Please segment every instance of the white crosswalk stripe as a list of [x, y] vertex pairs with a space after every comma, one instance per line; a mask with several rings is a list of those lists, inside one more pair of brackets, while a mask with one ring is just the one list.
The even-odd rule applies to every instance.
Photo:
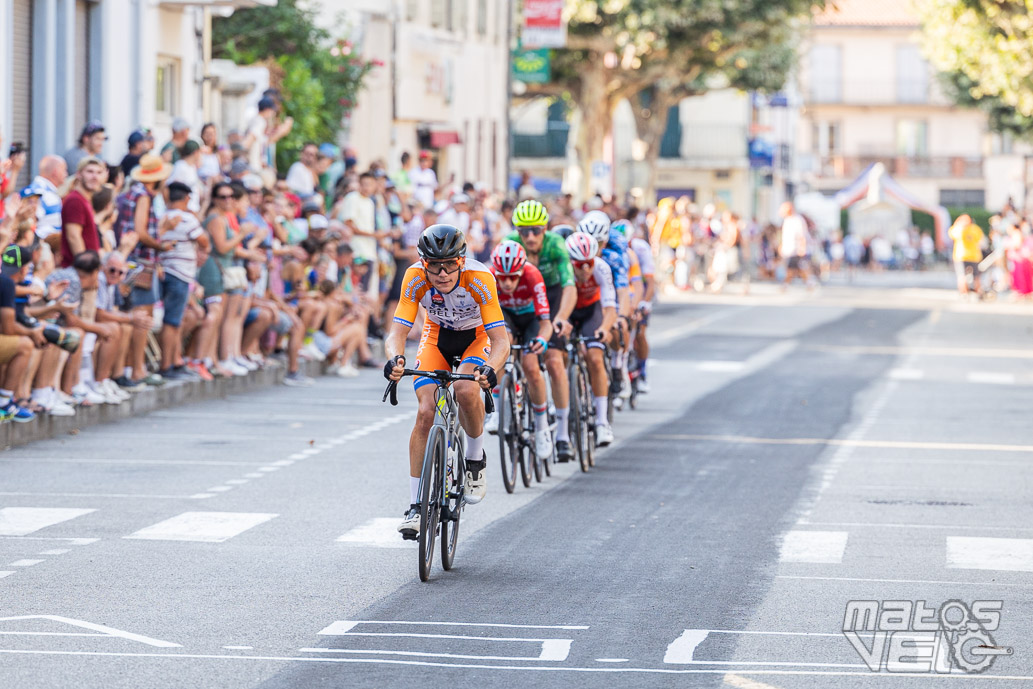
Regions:
[[187, 512], [142, 529], [123, 538], [130, 539], [188, 541], [219, 543], [227, 541], [254, 527], [266, 522], [278, 516], [278, 514], [258, 513], [208, 512]]
[[0, 509], [0, 536], [25, 536], [45, 528], [94, 512], [94, 509], [16, 507], [7, 507]]

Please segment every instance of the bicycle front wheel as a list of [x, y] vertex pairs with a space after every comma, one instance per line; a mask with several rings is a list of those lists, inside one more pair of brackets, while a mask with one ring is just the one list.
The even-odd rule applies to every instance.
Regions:
[[499, 386], [500, 393], [496, 411], [499, 420], [498, 434], [503, 480], [507, 493], [514, 493], [517, 478], [519, 459], [519, 431], [520, 419], [516, 411], [515, 386], [512, 374], [506, 372]]
[[582, 472], [587, 472], [589, 468], [587, 453], [588, 453], [589, 434], [584, 412], [582, 367], [572, 361], [568, 374], [570, 388], [569, 403], [569, 430]]
[[445, 460], [445, 434], [441, 427], [436, 425], [431, 428], [426, 446], [421, 477], [421, 493], [420, 528], [418, 536], [419, 552], [419, 574], [421, 581], [428, 581], [433, 561], [435, 538], [440, 517], [443, 475]]
[[445, 495], [443, 513], [440, 524], [441, 556], [441, 562], [444, 570], [451, 570], [457, 546], [460, 519], [463, 507], [462, 500], [462, 491], [465, 478], [465, 445], [460, 434], [453, 438], [454, 445], [447, 454], [444, 491]]

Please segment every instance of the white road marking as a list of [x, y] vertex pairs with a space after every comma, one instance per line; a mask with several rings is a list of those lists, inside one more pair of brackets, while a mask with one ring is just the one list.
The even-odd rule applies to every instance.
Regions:
[[190, 499], [198, 499], [196, 500], [207, 499], [213, 497], [215, 497], [215, 493], [200, 493], [189, 496]]
[[[146, 658], [204, 660], [237, 660], [278, 663], [289, 662], [312, 663], [382, 665], [530, 672], [613, 674], [704, 675], [727, 675], [729, 668], [701, 668], [585, 667], [534, 665], [515, 666], [378, 658], [345, 658], [310, 656], [266, 656], [217, 654], [104, 652], [0, 649], [0, 654]], [[742, 664], [743, 668], [735, 670], [736, 674], [764, 676], [853, 677], [872, 678], [872, 673], [863, 665], [852, 666], [866, 669], [860, 670], [812, 670], [758, 669]], [[921, 674], [913, 673], [879, 674], [880, 679], [898, 678], [913, 681], [924, 679], [947, 680], [970, 680], [975, 679], [1026, 682], [1033, 682], [1033, 676], [1017, 675]]]
[[0, 461], [12, 463], [16, 462], [37, 464], [42, 463], [93, 464], [134, 465], [150, 465], [161, 466], [166, 465], [215, 466], [260, 466], [259, 462], [242, 462], [217, 460], [209, 461], [187, 460], [155, 460], [74, 458], [70, 459], [57, 458], [13, 457], [1, 458]]
[[700, 371], [715, 372], [737, 372], [742, 370], [746, 366], [745, 362], [735, 361], [729, 361], [716, 360], [712, 361], [701, 361], [697, 362], [696, 366]]
[[760, 444], [801, 446], [820, 445], [843, 447], [897, 449], [915, 449], [958, 451], [968, 452], [975, 451], [990, 451], [1028, 453], [1033, 452], [1033, 445], [1023, 445], [958, 442], [930, 442], [847, 439], [797, 438], [775, 438], [729, 435], [687, 434], [657, 434], [650, 437], [660, 440], [690, 440], [714, 442], [725, 442], [735, 444]]
[[26, 536], [0, 536], [0, 539], [20, 540], [59, 541], [69, 543], [75, 545], [87, 545], [97, 542], [102, 539], [96, 538], [80, 538], [58, 537]]
[[696, 649], [709, 635], [709, 630], [686, 629], [680, 636], [668, 645], [663, 661], [666, 664], [683, 664], [692, 663], [694, 654]]
[[[438, 652], [401, 651], [391, 650], [373, 650], [322, 648], [300, 648], [299, 652], [328, 653], [339, 653], [407, 656], [414, 657], [431, 657], [476, 660], [533, 661], [563, 662], [569, 653], [570, 640], [558, 640], [544, 640], [542, 653], [538, 656], [525, 657], [515, 656], [469, 655]], [[525, 641], [533, 641], [529, 639]]]
[[11, 575], [15, 573], [14, 571], [0, 571], [0, 578], [4, 578]]
[[975, 537], [946, 537], [946, 564], [947, 568], [1033, 572], [1033, 540], [1024, 539]]
[[433, 621], [367, 620], [343, 620], [334, 622], [318, 633], [320, 635], [344, 635], [357, 625], [362, 624], [383, 625], [440, 626], [504, 628], [529, 629], [584, 630], [588, 630], [590, 626], [568, 625], [537, 625], [494, 623], [480, 623]]
[[174, 499], [178, 500], [189, 499], [191, 496], [177, 495], [126, 494], [124, 493], [110, 494], [104, 493], [72, 493], [50, 492], [0, 492], [0, 496], [33, 497], [80, 497], [113, 498], [148, 499]]
[[996, 586], [1029, 588], [1029, 583], [980, 582], [960, 581], [917, 580], [903, 579], [860, 578], [848, 577], [797, 576], [792, 575], [775, 575], [776, 579], [808, 580], [821, 581], [865, 582], [874, 583], [887, 583], [939, 585], [955, 585], [987, 587]]
[[801, 531], [797, 530], [787, 532], [781, 545], [780, 558], [782, 562], [837, 564], [842, 562], [843, 557], [848, 538], [848, 532], [838, 531]]
[[[80, 628], [87, 629], [97, 632], [99, 636], [115, 637], [133, 641], [160, 648], [181, 648], [180, 644], [160, 640], [107, 626], [55, 615], [25, 615], [23, 616], [0, 617], [0, 622], [31, 620], [48, 620]], [[21, 633], [16, 631], [8, 631], [9, 635]], [[51, 635], [64, 635], [56, 632]], [[77, 632], [74, 636], [81, 636]]]
[[68, 549], [51, 549], [39, 553], [40, 555], [53, 556], [57, 556], [65, 554], [71, 551]]
[[86, 515], [95, 511], [93, 509], [57, 508], [9, 507], [0, 509], [0, 536], [24, 536], [50, 526]]
[[624, 658], [596, 658], [595, 660], [596, 662], [611, 663], [619, 663], [628, 662], [628, 659]]
[[207, 489], [208, 492], [217, 493], [226, 492], [232, 490], [234, 486], [221, 485], [223, 486], [218, 486]]
[[250, 481], [247, 479], [232, 479], [226, 481], [227, 484], [234, 485], [242, 485], [247, 483]]
[[44, 560], [36, 559], [22, 559], [11, 563], [7, 566], [16, 567], [30, 567], [40, 563], [44, 562]]
[[714, 322], [743, 313], [737, 309], [720, 310], [684, 324], [658, 332], [650, 331], [650, 344], [654, 347], [663, 347]]
[[914, 381], [921, 380], [925, 377], [925, 373], [922, 369], [904, 368], [894, 368], [889, 371], [888, 378], [895, 380], [905, 380]]
[[270, 464], [273, 466], [290, 466], [294, 464], [296, 460], [280, 460]]
[[250, 479], [257, 479], [262, 478], [266, 475], [262, 473], [247, 473], [249, 474], [244, 474], [244, 477]]
[[224, 542], [252, 528], [275, 518], [278, 514], [256, 513], [211, 512], [186, 512], [177, 516], [145, 528], [122, 538], [131, 539], [212, 542]]
[[411, 549], [415, 543], [402, 540], [401, 536], [396, 529], [398, 522], [398, 518], [373, 518], [347, 532], [336, 539], [336, 542], [369, 547], [388, 548], [400, 548]]
[[933, 524], [898, 523], [863, 522], [813, 522], [805, 520], [798, 520], [797, 525], [814, 526], [829, 526], [863, 528], [890, 528], [913, 529], [935, 529], [958, 530], [989, 531], [1015, 532], [1026, 531], [1033, 531], [1033, 527], [987, 525]]
[[258, 469], [259, 472], [269, 473], [279, 471], [281, 467], [273, 466], [265, 466]]
[[304, 454], [300, 453], [296, 453], [289, 456], [289, 459], [294, 460], [300, 460], [304, 459], [308, 456]]
[[1016, 381], [1016, 375], [1009, 373], [987, 372], [969, 372], [967, 375], [967, 382], [981, 384], [1006, 385], [1014, 385]]
[[760, 682], [733, 674], [729, 674], [724, 677], [723, 684], [734, 687], [737, 689], [780, 689], [772, 685]]
[[221, 647], [224, 649], [229, 650], [253, 650], [253, 646], [242, 646], [229, 645]]

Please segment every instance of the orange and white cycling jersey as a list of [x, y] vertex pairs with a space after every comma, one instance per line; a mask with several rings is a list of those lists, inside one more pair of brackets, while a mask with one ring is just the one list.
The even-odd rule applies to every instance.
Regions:
[[461, 271], [456, 287], [448, 293], [442, 293], [430, 285], [421, 262], [416, 262], [407, 269], [402, 282], [402, 292], [394, 316], [395, 321], [412, 327], [418, 311], [418, 305], [422, 304], [427, 311], [429, 321], [449, 330], [459, 331], [472, 330], [483, 325], [485, 330], [504, 326], [504, 320], [498, 298], [495, 278], [486, 266], [477, 261], [467, 259]]

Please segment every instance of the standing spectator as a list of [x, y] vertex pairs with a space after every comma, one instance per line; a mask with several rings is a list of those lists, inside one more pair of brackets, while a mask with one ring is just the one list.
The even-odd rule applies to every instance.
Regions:
[[316, 170], [317, 159], [320, 155], [318, 146], [312, 142], [306, 142], [303, 147], [298, 161], [292, 164], [287, 175], [286, 182], [291, 191], [303, 200], [309, 200], [316, 192], [317, 177]]
[[202, 157], [201, 146], [196, 140], [187, 140], [179, 150], [179, 158], [174, 165], [172, 172], [166, 183], [178, 182], [187, 186], [190, 190], [190, 196], [187, 210], [196, 215], [200, 216], [204, 187], [199, 174]]
[[181, 157], [180, 150], [190, 138], [190, 125], [188, 121], [183, 118], [176, 118], [172, 121], [172, 139], [164, 145], [160, 152], [162, 159], [169, 163], [176, 163]]
[[160, 222], [161, 241], [172, 243], [172, 248], [159, 254], [159, 262], [165, 273], [162, 282], [162, 298], [164, 306], [163, 324], [160, 336], [161, 358], [161, 376], [170, 379], [195, 379], [195, 374], [186, 371], [182, 355], [182, 338], [179, 333], [182, 319], [197, 271], [197, 256], [194, 244], [199, 243], [207, 250], [208, 240], [196, 216], [188, 211], [193, 189], [181, 182], [175, 180], [167, 185], [169, 209]]
[[[4, 199], [14, 191], [17, 179], [26, 162], [27, 156], [27, 149], [20, 143], [16, 142], [11, 145], [9, 158], [0, 161], [0, 219], [5, 218], [5, 208]], [[2, 137], [0, 137], [0, 147], [2, 147]]]
[[263, 97], [258, 104], [258, 113], [250, 122], [247, 127], [246, 134], [241, 142], [246, 152], [250, 168], [256, 172], [266, 168], [275, 169], [275, 163], [272, 153], [272, 147], [293, 128], [293, 118], [288, 117], [279, 125], [274, 124], [278, 109], [275, 99]]
[[33, 181], [31, 185], [42, 190], [39, 207], [37, 211], [37, 236], [41, 239], [60, 233], [62, 224], [62, 199], [58, 190], [66, 181], [68, 174], [68, 168], [64, 159], [54, 155], [46, 155], [40, 161], [38, 174]]
[[101, 242], [92, 204], [92, 196], [102, 189], [107, 172], [107, 166], [101, 161], [93, 156], [80, 159], [73, 188], [63, 199], [62, 212], [61, 249], [60, 266], [70, 268], [76, 256], [86, 251], [100, 251]]
[[324, 191], [327, 199], [326, 207], [330, 206], [334, 198], [337, 185], [345, 173], [345, 164], [338, 147], [331, 143], [325, 142], [319, 146], [320, 157], [326, 162], [328, 166], [325, 172], [320, 176], [319, 184]]
[[402, 200], [407, 201], [413, 193], [413, 185], [410, 174], [413, 167], [413, 162], [411, 154], [407, 151], [401, 154], [400, 162], [401, 166], [399, 170], [392, 176], [392, 180]]
[[419, 167], [411, 171], [409, 175], [413, 189], [413, 195], [425, 209], [433, 207], [438, 188], [438, 181], [436, 173], [432, 167], [433, 159], [429, 151], [424, 150], [419, 153]]
[[953, 254], [958, 289], [961, 295], [969, 294], [970, 289], [979, 295], [981, 291], [979, 264], [983, 258], [982, 245], [985, 239], [984, 231], [973, 222], [971, 216], [962, 213], [955, 221], [949, 231], [949, 236], [954, 241]]
[[780, 208], [780, 214], [783, 219], [780, 249], [780, 254], [785, 264], [785, 272], [784, 285], [789, 285], [794, 275], [798, 276], [804, 283], [808, 283], [807, 270], [807, 230], [806, 223], [803, 217], [796, 213], [795, 208], [792, 202], [786, 201]]
[[136, 130], [128, 137], [128, 151], [121, 161], [120, 166], [125, 176], [129, 176], [134, 168], [139, 164], [140, 157], [148, 152], [149, 148], [153, 146], [153, 136], [148, 132], [141, 130]]
[[104, 144], [107, 139], [104, 125], [95, 119], [86, 124], [80, 134], [77, 147], [71, 149], [65, 153], [64, 157], [68, 170], [77, 170], [80, 161], [87, 156], [97, 157], [101, 154]]
[[[132, 183], [128, 191], [120, 196], [118, 202], [119, 213], [115, 231], [121, 246], [131, 250], [130, 259], [135, 265], [127, 279], [132, 285], [129, 298], [131, 309], [135, 312], [142, 312], [149, 317], [153, 314], [153, 306], [158, 300], [158, 278], [156, 266], [158, 252], [172, 248], [171, 244], [163, 243], [159, 238], [157, 220], [163, 209], [157, 207], [164, 202], [160, 192], [162, 184], [171, 174], [172, 166], [156, 155], [149, 153], [142, 157], [140, 163], [131, 173]], [[146, 366], [145, 354], [147, 333], [134, 330], [130, 346], [129, 365], [132, 369], [132, 381], [155, 385], [164, 384], [160, 375], [149, 375]]]
[[201, 132], [202, 152], [198, 173], [202, 181], [209, 184], [221, 176], [221, 166], [219, 161], [216, 124], [210, 122], [203, 125]]
[[14, 402], [15, 390], [19, 388], [25, 378], [34, 347], [41, 347], [46, 344], [41, 327], [29, 329], [16, 320], [15, 301], [16, 283], [23, 280], [31, 262], [28, 252], [21, 247], [12, 245], [3, 252], [2, 267], [0, 271], [0, 366], [4, 366], [5, 370], [0, 389], [0, 419], [22, 423], [32, 421], [35, 417], [35, 413]]
[[[371, 264], [370, 271], [372, 275], [377, 275], [377, 237], [375, 219], [375, 205], [372, 197], [376, 189], [376, 181], [372, 173], [367, 172], [360, 175], [358, 190], [348, 193], [342, 200], [339, 219], [349, 228], [352, 234], [351, 244], [356, 257], [364, 259]], [[378, 280], [370, 280], [369, 289], [371, 299], [375, 302], [379, 295]]]

